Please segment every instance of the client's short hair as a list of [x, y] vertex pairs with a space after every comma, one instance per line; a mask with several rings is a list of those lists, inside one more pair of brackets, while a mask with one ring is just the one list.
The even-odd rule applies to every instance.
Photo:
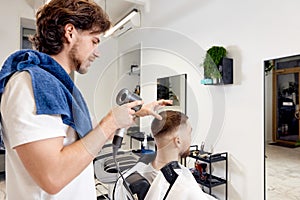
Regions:
[[152, 122], [151, 126], [151, 130], [154, 137], [158, 137], [166, 135], [174, 131], [181, 125], [186, 124], [186, 122], [188, 119], [188, 117], [184, 114], [178, 111], [173, 111], [169, 110], [167, 111], [163, 111], [160, 113], [159, 114], [162, 118], [162, 120], [159, 120], [155, 118]]

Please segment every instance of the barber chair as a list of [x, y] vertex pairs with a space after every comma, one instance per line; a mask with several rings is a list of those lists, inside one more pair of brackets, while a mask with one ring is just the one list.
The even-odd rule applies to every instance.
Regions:
[[[98, 198], [99, 199], [110, 199], [110, 195], [114, 185], [116, 181], [119, 176], [116, 165], [113, 158], [112, 151], [112, 146], [111, 144], [108, 144], [104, 145], [101, 151], [98, 155], [94, 160], [94, 170], [96, 181], [96, 187], [97, 191], [101, 194]], [[132, 167], [137, 163], [140, 158], [141, 157], [137, 154], [136, 154], [131, 151], [125, 151], [121, 149], [120, 149], [116, 155], [116, 159], [118, 163], [120, 171], [124, 172]], [[98, 188], [101, 186], [103, 188]]]

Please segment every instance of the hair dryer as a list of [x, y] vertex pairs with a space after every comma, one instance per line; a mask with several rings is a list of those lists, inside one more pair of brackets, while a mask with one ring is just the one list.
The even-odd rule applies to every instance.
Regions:
[[[124, 88], [125, 89], [120, 90], [116, 98], [116, 103], [121, 106], [121, 105], [132, 102], [138, 100], [142, 100], [139, 96], [134, 93], [130, 92], [128, 89]], [[116, 130], [115, 135], [112, 142], [115, 147], [120, 148], [121, 146], [124, 134], [125, 134], [126, 128], [123, 128]], [[133, 110], [137, 111], [141, 109], [142, 105], [139, 105], [132, 108]]]

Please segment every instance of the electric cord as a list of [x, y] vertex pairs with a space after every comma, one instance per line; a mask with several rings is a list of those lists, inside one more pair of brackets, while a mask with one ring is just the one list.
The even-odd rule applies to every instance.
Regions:
[[[113, 189], [112, 198], [114, 200], [115, 200], [115, 196], [116, 186], [117, 184], [115, 184]], [[118, 182], [121, 177], [122, 176], [119, 176], [116, 181], [116, 183]], [[124, 174], [129, 170], [127, 170], [123, 172]]]
[[[123, 184], [126, 190], [129, 192], [130, 196], [130, 200], [137, 200], [137, 199], [134, 194], [133, 195], [128, 185], [127, 184], [125, 179], [123, 175], [120, 170], [119, 166], [119, 162], [118, 164], [116, 157], [119, 147], [118, 145], [114, 145], [113, 143], [113, 159], [115, 163], [116, 167], [116, 169], [122, 179], [124, 184]], [[114, 193], [113, 195], [113, 200], [114, 200]], [[119, 178], [118, 178], [116, 182], [117, 183]], [[115, 191], [115, 186], [114, 189]]]

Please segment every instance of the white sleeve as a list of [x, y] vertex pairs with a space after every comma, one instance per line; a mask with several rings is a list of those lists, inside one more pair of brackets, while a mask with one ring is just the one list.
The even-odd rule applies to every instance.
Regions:
[[63, 136], [65, 138], [68, 126], [62, 123], [61, 115], [36, 115], [36, 107], [33, 92], [31, 78], [30, 74], [27, 72], [21, 72], [12, 76], [8, 82], [3, 93], [1, 101], [1, 110], [2, 120], [4, 131], [5, 136], [9, 142], [11, 149], [19, 145], [39, 140]]

